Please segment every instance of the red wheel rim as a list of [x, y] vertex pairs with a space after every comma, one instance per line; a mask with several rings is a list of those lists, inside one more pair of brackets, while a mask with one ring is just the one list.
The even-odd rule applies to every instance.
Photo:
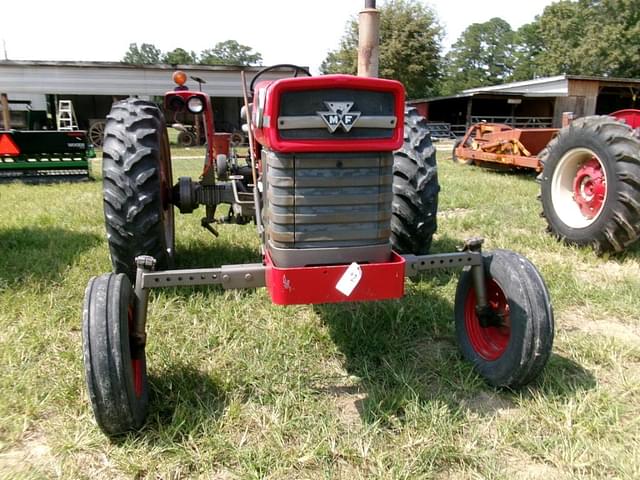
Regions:
[[597, 216], [601, 211], [606, 195], [606, 184], [605, 175], [601, 164], [597, 158], [593, 157], [592, 159], [581, 165], [576, 174], [573, 184], [573, 191], [574, 199], [585, 218], [591, 219]]
[[[131, 346], [132, 344], [132, 339], [129, 335], [130, 343], [131, 367], [133, 380], [134, 392], [136, 397], [140, 397], [143, 392], [143, 369], [142, 360], [137, 358], [133, 358], [134, 350]], [[132, 306], [129, 306], [128, 313], [128, 322], [129, 332], [133, 331], [133, 318], [134, 320], [133, 310]]]
[[476, 306], [477, 302], [476, 297], [475, 290], [470, 288], [465, 302], [464, 315], [464, 321], [468, 339], [473, 349], [479, 356], [488, 361], [494, 361], [501, 357], [507, 349], [511, 333], [511, 325], [509, 315], [509, 306], [503, 291], [501, 287], [492, 279], [487, 281], [487, 297], [490, 308], [497, 314], [501, 321], [501, 326], [494, 326], [482, 327], [476, 312]]

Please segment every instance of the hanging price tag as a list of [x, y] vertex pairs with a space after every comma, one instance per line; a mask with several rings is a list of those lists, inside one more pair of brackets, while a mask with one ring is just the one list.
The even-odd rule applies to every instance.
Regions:
[[350, 296], [353, 291], [359, 283], [362, 277], [362, 269], [357, 263], [353, 262], [347, 269], [338, 282], [335, 288], [346, 296]]

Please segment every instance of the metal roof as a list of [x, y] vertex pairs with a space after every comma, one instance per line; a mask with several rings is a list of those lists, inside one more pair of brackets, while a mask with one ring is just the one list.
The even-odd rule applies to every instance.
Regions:
[[[243, 69], [247, 74], [247, 81], [251, 80], [256, 72], [264, 67], [248, 67], [217, 65], [213, 66], [201, 65], [170, 65], [164, 64], [140, 65], [111, 62], [0, 61], [0, 91], [21, 94], [97, 95], [128, 95], [151, 96], [162, 95], [173, 87], [171, 73], [176, 69], [184, 70], [189, 77], [196, 76], [206, 81], [202, 88], [208, 95], [219, 97], [242, 97], [240, 73]], [[265, 74], [265, 79], [274, 79], [291, 76], [291, 69], [281, 68]], [[190, 79], [192, 89], [198, 84]]]
[[547, 77], [524, 81], [516, 82], [493, 86], [487, 86], [464, 90], [463, 93], [469, 94], [488, 93], [517, 94], [528, 96], [564, 96], [568, 95], [568, 78], [564, 75]]
[[492, 86], [486, 86], [464, 90], [457, 95], [424, 99], [411, 100], [409, 103], [419, 103], [458, 98], [465, 98], [480, 95], [493, 95], [535, 97], [558, 97], [567, 96], [569, 91], [569, 80], [578, 80], [595, 81], [609, 85], [620, 84], [627, 84], [640, 85], [640, 79], [568, 75], [559, 75], [557, 76], [539, 78], [525, 81], [515, 82]]

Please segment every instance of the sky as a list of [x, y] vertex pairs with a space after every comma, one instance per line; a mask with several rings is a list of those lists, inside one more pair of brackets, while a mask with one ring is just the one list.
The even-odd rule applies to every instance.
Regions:
[[[1, 8], [0, 41], [4, 41], [8, 60], [49, 60], [120, 61], [131, 43], [151, 43], [165, 52], [178, 47], [199, 52], [222, 41], [233, 39], [262, 53], [264, 65], [290, 63], [309, 66], [315, 74], [329, 51], [336, 48], [350, 18], [356, 15], [364, 5], [364, 0], [207, 0], [183, 0], [179, 2], [128, 0], [76, 0], [40, 1], [28, 0], [4, 1]], [[498, 16], [509, 22], [514, 29], [531, 20], [554, 0], [424, 0], [436, 13], [446, 32], [443, 45], [448, 48], [468, 25]]]

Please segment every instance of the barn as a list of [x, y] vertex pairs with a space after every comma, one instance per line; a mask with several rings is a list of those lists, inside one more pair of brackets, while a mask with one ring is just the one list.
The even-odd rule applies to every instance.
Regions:
[[[131, 96], [135, 96], [160, 103], [162, 95], [175, 86], [172, 82], [172, 73], [178, 69], [185, 71], [189, 79], [187, 85], [193, 89], [201, 89], [212, 97], [217, 130], [231, 132], [240, 129], [240, 109], [242, 102], [241, 70], [245, 70], [249, 82], [262, 67], [255, 67], [153, 64], [145, 65], [105, 62], [0, 61], [0, 92], [7, 95], [11, 126], [15, 128], [38, 129], [56, 129], [56, 113], [61, 101], [71, 101], [79, 129], [88, 130], [94, 144], [99, 144], [104, 120], [113, 101]], [[280, 68], [266, 74], [264, 78], [271, 79], [291, 76], [291, 69]], [[172, 123], [172, 119], [167, 118], [168, 123]]]
[[465, 90], [454, 96], [412, 100], [408, 102], [416, 107], [430, 122], [450, 124], [454, 133], [459, 136], [471, 125], [482, 121], [503, 123], [516, 127], [561, 127], [562, 112], [572, 112], [577, 116], [583, 116], [608, 113], [625, 108], [639, 108], [640, 79], [629, 79], [564, 75]]

